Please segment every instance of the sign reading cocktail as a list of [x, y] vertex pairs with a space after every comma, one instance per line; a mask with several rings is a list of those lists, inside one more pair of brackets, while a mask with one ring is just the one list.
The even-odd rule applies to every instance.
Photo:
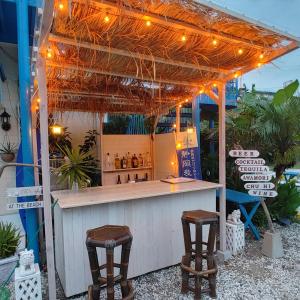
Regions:
[[244, 181], [249, 181], [243, 186], [248, 190], [248, 194], [253, 196], [268, 197], [275, 197], [278, 195], [276, 191], [272, 190], [275, 186], [274, 184], [269, 182], [272, 178], [269, 167], [265, 165], [265, 160], [261, 158], [258, 158], [259, 154], [258, 150], [231, 150], [229, 153], [230, 156], [236, 158], [235, 163], [238, 167], [239, 172], [244, 173], [240, 178]]

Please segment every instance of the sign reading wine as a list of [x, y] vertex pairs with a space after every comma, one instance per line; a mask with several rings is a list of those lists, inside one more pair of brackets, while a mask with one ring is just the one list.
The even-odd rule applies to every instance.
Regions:
[[236, 158], [235, 163], [238, 167], [239, 172], [246, 173], [241, 175], [241, 180], [247, 182], [244, 186], [247, 191], [248, 189], [248, 194], [252, 196], [267, 197], [275, 197], [279, 194], [274, 190], [275, 186], [274, 184], [269, 182], [272, 178], [272, 175], [268, 166], [265, 166], [265, 160], [258, 157], [260, 153], [256, 150], [231, 150], [229, 153], [230, 156]]

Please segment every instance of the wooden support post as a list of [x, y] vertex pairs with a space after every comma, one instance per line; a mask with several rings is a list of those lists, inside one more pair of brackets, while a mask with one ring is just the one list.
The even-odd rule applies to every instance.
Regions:
[[219, 85], [219, 101], [218, 105], [219, 111], [218, 117], [219, 115], [219, 183], [223, 185], [220, 189], [219, 198], [220, 224], [220, 250], [224, 253], [226, 250], [226, 154], [225, 131], [225, 121], [226, 103], [226, 99], [225, 90], [227, 84], [223, 83]]
[[180, 129], [181, 125], [180, 110], [181, 110], [179, 106], [180, 105], [176, 106], [176, 134], [180, 132], [181, 128]]
[[55, 274], [54, 253], [53, 240], [52, 217], [51, 199], [50, 192], [50, 177], [49, 154], [48, 127], [48, 110], [47, 87], [47, 83], [45, 67], [45, 62], [43, 58], [39, 55], [37, 66], [37, 75], [39, 91], [40, 101], [40, 114], [41, 148], [42, 177], [43, 179], [43, 191], [44, 211], [45, 233], [46, 243], [46, 247], [47, 267], [48, 277], [49, 299], [56, 299], [56, 289]]

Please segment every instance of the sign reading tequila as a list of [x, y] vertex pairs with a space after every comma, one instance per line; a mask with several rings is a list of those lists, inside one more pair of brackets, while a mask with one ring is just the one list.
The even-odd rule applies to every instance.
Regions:
[[257, 173], [268, 173], [270, 171], [268, 166], [239, 166], [238, 170], [242, 173], [252, 173], [250, 172]]
[[43, 201], [35, 201], [31, 202], [23, 202], [13, 203], [7, 204], [7, 210], [24, 209], [40, 208], [44, 207], [44, 205]]
[[272, 175], [270, 174], [266, 174], [260, 173], [262, 174], [258, 174], [252, 173], [254, 174], [243, 174], [241, 177], [242, 180], [245, 181], [255, 182], [256, 181], [270, 181], [272, 179]]
[[250, 159], [240, 158], [235, 160], [235, 163], [240, 166], [245, 165], [257, 166], [261, 166], [265, 165], [265, 160], [261, 158], [254, 159]]
[[245, 189], [250, 190], [269, 190], [275, 188], [275, 185], [273, 183], [267, 182], [255, 182], [251, 183], [246, 183], [244, 186]]
[[259, 156], [259, 152], [256, 150], [230, 150], [229, 153], [230, 156], [233, 157], [245, 157], [245, 158], [249, 157], [249, 158], [253, 157], [257, 157]]
[[252, 196], [267, 197], [275, 197], [279, 194], [274, 190], [250, 190], [249, 189], [248, 194]]

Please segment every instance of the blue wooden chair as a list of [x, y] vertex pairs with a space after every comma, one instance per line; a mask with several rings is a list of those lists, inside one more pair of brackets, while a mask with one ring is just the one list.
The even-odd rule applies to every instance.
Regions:
[[[260, 197], [255, 196], [251, 196], [248, 194], [241, 192], [229, 189], [226, 189], [226, 200], [230, 202], [235, 203], [239, 208], [243, 216], [245, 217], [246, 221], [244, 225], [246, 230], [249, 227], [255, 237], [258, 241], [260, 239], [260, 235], [258, 230], [254, 224], [253, 225], [252, 219], [261, 203], [260, 201]], [[246, 204], [252, 205], [252, 207], [249, 213], [247, 211], [245, 207]], [[217, 193], [217, 197], [219, 195], [218, 191]]]

